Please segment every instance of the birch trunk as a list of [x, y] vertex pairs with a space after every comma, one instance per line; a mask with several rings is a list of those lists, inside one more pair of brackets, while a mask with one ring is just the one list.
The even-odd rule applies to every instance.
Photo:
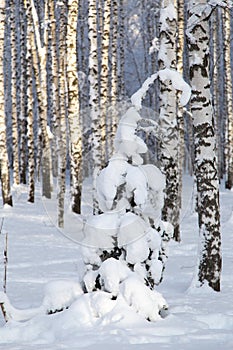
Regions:
[[20, 64], [21, 68], [20, 81], [20, 117], [18, 122], [19, 126], [19, 165], [20, 179], [20, 183], [26, 184], [27, 172], [27, 119], [26, 115], [27, 103], [27, 83], [26, 78], [27, 62], [26, 55], [27, 57], [26, 36], [26, 17], [24, 5], [24, 0], [20, 0]]
[[[178, 147], [178, 155], [179, 177], [179, 181], [178, 198], [180, 209], [182, 205], [182, 190], [183, 172], [185, 153], [184, 127], [183, 108], [179, 102], [180, 93], [177, 93], [177, 112], [178, 134], [178, 140], [179, 138]], [[184, 0], [175, 0], [176, 2], [178, 26], [177, 39], [177, 70], [183, 77], [183, 62], [184, 40]], [[175, 240], [180, 241], [180, 235], [178, 234], [175, 238]]]
[[0, 3], [0, 175], [2, 191], [3, 204], [7, 204], [12, 206], [12, 198], [10, 190], [10, 182], [9, 163], [7, 151], [6, 129], [5, 118], [5, 111], [4, 88], [4, 71], [3, 67], [4, 47], [4, 37], [5, 15], [5, 0], [1, 0]]
[[[193, 115], [193, 122], [195, 149], [195, 173], [197, 184], [197, 202], [200, 242], [200, 253], [198, 265], [198, 271], [197, 282], [198, 286], [202, 286], [205, 282], [216, 291], [220, 291], [221, 261], [221, 244], [220, 223], [219, 200], [219, 191], [217, 161], [216, 148], [216, 139], [210, 90], [209, 67], [209, 50], [205, 49], [209, 47], [209, 17], [212, 10], [208, 8], [206, 0], [194, 0], [189, 2], [189, 17], [187, 34], [189, 43], [190, 81], [192, 89], [191, 104], [191, 111]], [[202, 11], [197, 8], [201, 5]]]
[[118, 0], [113, 0], [111, 3], [111, 15], [110, 38], [110, 95], [110, 109], [108, 109], [107, 127], [108, 141], [107, 147], [108, 153], [108, 159], [113, 153], [114, 145], [114, 138], [116, 133], [118, 120], [117, 113], [117, 105], [116, 107], [118, 96], [118, 86], [117, 67], [118, 33], [117, 29], [118, 29]]
[[[170, 82], [166, 81], [164, 83], [160, 82], [160, 112], [159, 123], [164, 136], [161, 143], [160, 152], [161, 170], [166, 176], [165, 202], [162, 214], [164, 220], [170, 222], [174, 228], [174, 239], [180, 241], [180, 231], [179, 226], [180, 214], [179, 191], [179, 178], [178, 149], [179, 141], [177, 120], [176, 116], [177, 104], [177, 98], [176, 91], [172, 86]], [[165, 21], [161, 21], [160, 38], [160, 48], [158, 56], [160, 65], [160, 69], [167, 68], [172, 69], [176, 69], [176, 45], [177, 23], [177, 10], [174, 5], [174, 1], [170, 0], [165, 0], [162, 2], [161, 17], [167, 16]]]
[[119, 22], [119, 58], [118, 79], [118, 94], [121, 100], [125, 97], [125, 17], [124, 2], [123, 0], [119, 0], [119, 16], [118, 14]]
[[111, 0], [104, 0], [103, 19], [103, 28], [101, 54], [101, 58], [100, 81], [100, 104], [101, 114], [100, 118], [101, 122], [101, 132], [102, 162], [104, 165], [108, 158], [106, 145], [107, 141], [107, 132], [106, 128], [107, 120], [107, 110], [109, 103], [110, 98], [109, 79], [109, 55], [110, 33], [110, 29], [111, 7]]
[[35, 161], [34, 138], [34, 130], [33, 126], [34, 122], [33, 107], [33, 89], [32, 78], [33, 74], [32, 69], [32, 62], [31, 49], [29, 49], [27, 55], [27, 111], [27, 122], [28, 126], [27, 128], [28, 150], [28, 182], [29, 188], [28, 201], [32, 203], [34, 203], [35, 199]]
[[90, 51], [89, 54], [89, 74], [88, 78], [89, 82], [90, 90], [89, 102], [91, 119], [92, 139], [92, 155], [94, 171], [93, 172], [93, 206], [94, 212], [98, 212], [98, 204], [96, 198], [96, 194], [95, 185], [96, 177], [102, 166], [101, 128], [101, 124], [99, 114], [99, 101], [98, 92], [99, 88], [98, 79], [98, 54], [97, 31], [97, 13], [96, 0], [89, 0], [89, 4], [88, 25], [89, 29], [88, 34]]
[[226, 134], [227, 134], [226, 141], [226, 181], [225, 186], [228, 190], [233, 188], [233, 116], [232, 93], [232, 79], [231, 56], [231, 44], [230, 46], [231, 38], [231, 28], [230, 24], [231, 19], [230, 14], [230, 9], [226, 8], [224, 10], [224, 27], [225, 31], [224, 40], [225, 76], [225, 84], [226, 102], [227, 116], [226, 123], [227, 121]]
[[77, 213], [81, 213], [81, 203], [82, 181], [82, 145], [81, 122], [79, 100], [79, 91], [77, 69], [77, 61], [76, 38], [76, 33], [78, 14], [78, 0], [69, 1], [68, 12], [67, 43], [67, 68], [68, 90], [68, 115], [70, 139], [71, 174], [72, 178], [72, 210]]
[[18, 130], [17, 105], [17, 79], [16, 75], [17, 69], [17, 61], [16, 34], [17, 36], [16, 29], [16, 4], [15, 0], [11, 0], [10, 4], [11, 8], [11, 19], [10, 17], [11, 23], [11, 99], [12, 103], [11, 107], [12, 111], [12, 140], [13, 162], [13, 183], [18, 186], [20, 182], [19, 171], [19, 152], [18, 147], [19, 143], [18, 134]]
[[[51, 184], [51, 155], [50, 142], [48, 134], [47, 115], [47, 71], [46, 67], [47, 61], [47, 54], [46, 50], [47, 46], [47, 33], [44, 29], [44, 37], [45, 38], [41, 39], [39, 29], [39, 21], [35, 6], [33, 0], [25, 0], [29, 11], [31, 10], [31, 14], [33, 22], [34, 28], [35, 39], [31, 35], [31, 43], [34, 66], [36, 78], [37, 93], [39, 108], [39, 114], [41, 134], [40, 136], [41, 140], [41, 165], [42, 187], [42, 195], [47, 198], [51, 198], [52, 185]], [[47, 19], [45, 14], [45, 23]], [[36, 61], [38, 56], [39, 62]], [[35, 51], [37, 47], [38, 52]], [[36, 48], [35, 45], [35, 40], [36, 42]]]
[[58, 126], [58, 153], [59, 157], [58, 162], [59, 166], [58, 173], [58, 224], [59, 227], [64, 227], [64, 207], [66, 184], [66, 165], [67, 161], [66, 156], [66, 147], [67, 149], [66, 140], [66, 117], [67, 113], [66, 88], [66, 67], [67, 63], [66, 50], [67, 23], [67, 0], [63, 0], [59, 2], [60, 10], [60, 19], [59, 42], [59, 92], [60, 98]]

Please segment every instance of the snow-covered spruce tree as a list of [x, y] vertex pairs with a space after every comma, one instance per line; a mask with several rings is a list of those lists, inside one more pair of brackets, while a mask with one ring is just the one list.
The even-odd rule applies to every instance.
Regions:
[[193, 122], [195, 149], [195, 173], [197, 185], [197, 206], [199, 222], [200, 246], [200, 253], [198, 265], [197, 285], [202, 286], [205, 282], [216, 291], [220, 291], [221, 261], [221, 242], [220, 223], [219, 200], [219, 191], [217, 161], [216, 150], [216, 140], [211, 99], [209, 72], [209, 31], [209, 18], [212, 12], [213, 6], [207, 4], [206, 0], [190, 1], [189, 8], [189, 15], [187, 35], [189, 43], [190, 79], [190, 83], [192, 88], [191, 103], [191, 110], [193, 117]]
[[[173, 88], [183, 91], [179, 100], [183, 106], [188, 103], [191, 92], [189, 85], [184, 81], [178, 72], [166, 68], [152, 75], [144, 82], [142, 86], [131, 98], [132, 105], [121, 118], [116, 134], [114, 145], [115, 152], [104, 169], [99, 173], [96, 183], [98, 203], [102, 214], [90, 216], [84, 224], [83, 231], [82, 248], [83, 258], [86, 268], [82, 279], [84, 292], [92, 292], [96, 290], [101, 290], [109, 293], [115, 299], [122, 298], [140, 314], [149, 320], [156, 320], [166, 305], [164, 299], [155, 292], [154, 287], [161, 282], [166, 257], [165, 237], [170, 238], [173, 233], [173, 228], [171, 224], [161, 220], [161, 210], [164, 204], [164, 197], [165, 177], [157, 167], [151, 164], [143, 164], [143, 159], [141, 155], [147, 152], [147, 145], [137, 134], [145, 122], [138, 112], [142, 106], [142, 101], [151, 84], [158, 78], [162, 81], [171, 80]], [[147, 306], [146, 308], [139, 294], [144, 292], [147, 299]], [[156, 122], [153, 127], [158, 128]]]
[[[163, 203], [163, 191], [165, 184], [165, 178], [156, 166], [149, 164], [144, 166], [141, 154], [147, 152], [147, 147], [143, 140], [137, 136], [137, 128], [141, 118], [135, 107], [130, 107], [121, 119], [117, 131], [114, 144], [115, 152], [109, 161], [108, 165], [102, 170], [97, 178], [97, 190], [99, 206], [103, 213], [89, 218], [84, 227], [84, 236], [82, 249], [84, 261], [86, 265], [86, 271], [83, 278], [85, 292], [91, 292], [99, 289], [111, 293], [113, 298], [123, 297], [128, 304], [147, 319], [153, 321], [159, 318], [159, 314], [166, 306], [164, 299], [153, 288], [160, 283], [164, 264], [164, 252], [161, 235], [165, 229], [172, 229], [168, 224], [160, 220]], [[139, 289], [147, 296], [149, 308], [145, 309], [138, 294]]]

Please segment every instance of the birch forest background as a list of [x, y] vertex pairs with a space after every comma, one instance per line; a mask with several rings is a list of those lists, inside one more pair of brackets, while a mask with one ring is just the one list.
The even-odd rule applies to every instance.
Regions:
[[[145, 156], [145, 163], [157, 164], [166, 178], [165, 199], [161, 217], [173, 225], [173, 239], [180, 241], [180, 214], [183, 173], [194, 177], [196, 182], [196, 207], [202, 246], [198, 277], [201, 284], [206, 280], [214, 290], [220, 291], [221, 257], [221, 237], [219, 207], [219, 183], [224, 181], [226, 189], [232, 190], [233, 184], [233, 122], [232, 99], [232, 74], [233, 24], [231, 4], [226, 1], [208, 0], [155, 0], [43, 0], [1, 0], [0, 15], [0, 170], [3, 204], [14, 206], [11, 193], [12, 186], [23, 184], [28, 185], [28, 201], [33, 203], [35, 199], [35, 183], [40, 182], [43, 196], [48, 199], [52, 196], [54, 182], [57, 186], [58, 226], [63, 227], [65, 189], [70, 189], [70, 200], [73, 213], [81, 214], [81, 203], [83, 183], [88, 178], [95, 178], [106, 165], [113, 152], [113, 141], [120, 118], [131, 104], [130, 98], [143, 84], [146, 79], [159, 71], [177, 72], [191, 88], [191, 98], [184, 108], [179, 101], [182, 89], [171, 83], [171, 75], [155, 80], [144, 97], [142, 111], [145, 121], [135, 132], [143, 138], [150, 150]], [[159, 133], [156, 137], [150, 119], [159, 125]], [[93, 195], [93, 209], [96, 214], [101, 211]]]

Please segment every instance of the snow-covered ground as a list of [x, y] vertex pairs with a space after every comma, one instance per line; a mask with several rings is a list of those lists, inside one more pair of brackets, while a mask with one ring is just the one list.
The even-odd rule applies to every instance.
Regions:
[[[138, 316], [119, 297], [117, 301], [108, 299], [104, 293], [97, 296], [89, 295], [79, 303], [75, 303], [67, 310], [51, 315], [40, 314], [27, 321], [21, 322], [11, 321], [6, 324], [1, 313], [0, 317], [0, 349], [9, 350], [41, 349], [45, 350], [66, 349], [72, 350], [81, 348], [89, 350], [108, 349], [169, 349], [176, 350], [233, 349], [233, 308], [232, 304], [233, 288], [233, 192], [221, 189], [223, 257], [222, 293], [211, 292], [208, 288], [196, 289], [190, 288], [196, 261], [198, 234], [197, 217], [192, 211], [190, 181], [186, 178], [186, 196], [181, 226], [182, 230], [182, 244], [171, 242], [169, 246], [169, 257], [163, 282], [157, 289], [164, 297], [169, 305], [169, 316], [156, 322], [149, 322]], [[80, 246], [62, 235], [52, 223], [46, 212], [44, 202], [37, 191], [36, 205], [27, 203], [26, 187], [21, 186], [14, 189], [14, 208], [0, 208], [0, 222], [4, 218], [2, 234], [0, 236], [0, 284], [3, 279], [4, 272], [3, 253], [5, 241], [5, 233], [8, 232], [8, 250], [7, 293], [11, 302], [16, 308], [23, 309], [39, 307], [42, 303], [46, 283], [55, 280], [78, 280], [78, 276], [82, 267], [79, 250]], [[98, 316], [91, 311], [98, 310]]]

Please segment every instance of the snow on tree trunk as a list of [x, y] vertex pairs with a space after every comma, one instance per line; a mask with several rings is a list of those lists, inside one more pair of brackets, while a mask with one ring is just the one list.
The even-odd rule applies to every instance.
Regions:
[[233, 188], [233, 117], [232, 84], [232, 79], [231, 56], [231, 47], [230, 43], [231, 39], [231, 24], [230, 9], [226, 8], [224, 11], [224, 21], [225, 35], [224, 39], [225, 61], [225, 85], [226, 97], [227, 119], [227, 126], [226, 131], [227, 135], [226, 140], [226, 182], [225, 186], [229, 189]]
[[[171, 81], [163, 81], [160, 86], [160, 113], [159, 122], [163, 135], [164, 135], [160, 144], [159, 156], [160, 158], [162, 172], [166, 175], [165, 201], [163, 211], [163, 216], [164, 220], [169, 221], [174, 226], [174, 239], [180, 241], [180, 231], [179, 227], [180, 211], [179, 186], [179, 173], [178, 154], [179, 140], [177, 120], [176, 116], [177, 102], [176, 90], [171, 85]], [[177, 24], [177, 11], [172, 0], [163, 0], [160, 12], [160, 20], [161, 24], [160, 33], [160, 47], [158, 57], [160, 65], [160, 68], [167, 68], [176, 69], [176, 46]]]
[[213, 117], [213, 113], [210, 90], [209, 67], [209, 26], [209, 17], [212, 11], [205, 0], [200, 1], [190, 1], [189, 6], [189, 15], [187, 35], [189, 43], [190, 79], [190, 83], [192, 87], [191, 106], [191, 110], [193, 117], [193, 122], [195, 149], [195, 173], [197, 185], [197, 204], [200, 240], [200, 250], [197, 283], [201, 287], [205, 282], [216, 291], [220, 291], [221, 261], [221, 243], [220, 224], [219, 201], [219, 191], [217, 161], [216, 150], [216, 138]]
[[12, 206], [12, 198], [10, 190], [10, 182], [9, 163], [7, 151], [6, 129], [5, 118], [5, 111], [4, 88], [4, 80], [3, 61], [4, 53], [3, 55], [4, 43], [4, 38], [5, 16], [5, 1], [1, 0], [0, 3], [0, 175], [2, 191], [3, 204], [7, 204]]
[[68, 16], [67, 39], [67, 72], [68, 94], [68, 115], [70, 138], [70, 149], [71, 165], [72, 187], [72, 210], [77, 213], [81, 213], [81, 202], [82, 180], [82, 148], [81, 121], [79, 103], [79, 91], [77, 71], [77, 63], [76, 40], [76, 34], [78, 14], [78, 0], [70, 1], [68, 7]]

